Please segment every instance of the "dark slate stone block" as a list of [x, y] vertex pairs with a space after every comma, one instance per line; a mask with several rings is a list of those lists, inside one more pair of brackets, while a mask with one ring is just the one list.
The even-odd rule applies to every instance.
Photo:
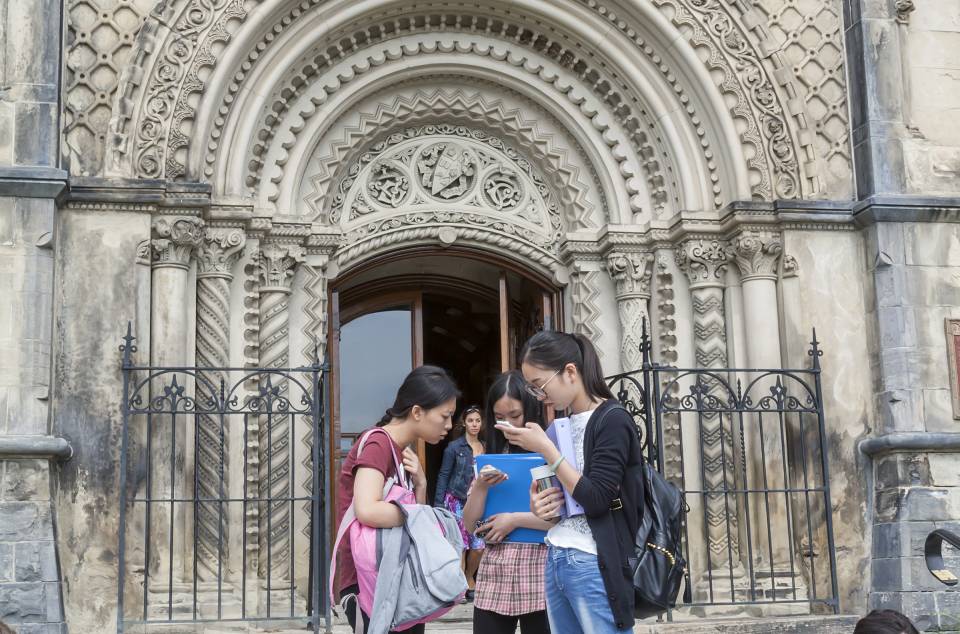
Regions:
[[44, 623], [48, 621], [47, 615], [44, 583], [9, 583], [0, 585], [0, 619], [10, 624], [29, 623]]
[[36, 542], [22, 542], [15, 545], [16, 571], [16, 581], [20, 582], [41, 581], [58, 581], [56, 561], [53, 541], [38, 541]]
[[14, 545], [7, 543], [0, 543], [0, 583], [11, 582], [14, 580]]
[[55, 156], [56, 104], [48, 103], [16, 103], [15, 122], [14, 161], [17, 165], [55, 165]]

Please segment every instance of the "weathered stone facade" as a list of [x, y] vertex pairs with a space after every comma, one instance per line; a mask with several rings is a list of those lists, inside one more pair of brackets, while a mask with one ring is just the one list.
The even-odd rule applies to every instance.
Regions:
[[[821, 340], [841, 612], [854, 615], [882, 605], [903, 610], [927, 631], [960, 631], [960, 601], [926, 572], [918, 546], [932, 527], [960, 527], [960, 431], [955, 414], [943, 321], [960, 318], [960, 131], [960, 4], [862, 0], [759, 0], [753, 3], [706, 0], [574, 0], [491, 2], [285, 0], [0, 0], [0, 297], [0, 403], [0, 617], [26, 632], [108, 632], [116, 627], [122, 382], [118, 344], [129, 321], [137, 336], [137, 363], [164, 366], [288, 367], [307, 363], [327, 349], [329, 290], [342, 278], [378, 258], [427, 246], [494, 255], [549, 280], [562, 295], [566, 328], [596, 341], [607, 373], [639, 366], [639, 330], [649, 323], [656, 359], [680, 367], [806, 367], [811, 328]], [[207, 498], [222, 484], [233, 499], [252, 491], [309, 490], [309, 462], [271, 470], [310, 447], [302, 430], [266, 426], [250, 437], [219, 433], [215, 419], [198, 417], [196, 462], [183, 447], [172, 457]], [[199, 579], [209, 581], [220, 556], [231, 570], [299, 582], [306, 569], [284, 558], [287, 536], [303, 532], [306, 520], [296, 508], [273, 506], [238, 518], [199, 508], [196, 516], [171, 518], [171, 526], [196, 525]], [[701, 561], [750, 563], [741, 542], [765, 543], [737, 506], [718, 502], [728, 474], [708, 467], [702, 476]], [[733, 438], [721, 421], [705, 422], [705, 435], [692, 443], [710, 465], [731, 461], [738, 442], [755, 450], [763, 438]], [[772, 548], [767, 565], [780, 566], [793, 549], [816, 553], [816, 543]], [[152, 485], [171, 495], [183, 485], [176, 474]], [[127, 561], [132, 575], [143, 574], [142, 554]], [[241, 446], [258, 458], [245, 466]]]

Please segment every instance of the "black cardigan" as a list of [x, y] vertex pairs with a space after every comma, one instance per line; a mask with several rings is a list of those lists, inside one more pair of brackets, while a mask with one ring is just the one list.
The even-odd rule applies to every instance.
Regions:
[[[634, 538], [642, 514], [643, 486], [642, 470], [643, 458], [639, 435], [633, 418], [613, 399], [600, 404], [588, 422], [584, 437], [584, 463], [582, 475], [571, 496], [583, 507], [597, 547], [599, 568], [617, 628], [624, 629], [634, 625], [634, 591], [628, 558], [634, 555]], [[611, 511], [618, 497], [623, 508]]]

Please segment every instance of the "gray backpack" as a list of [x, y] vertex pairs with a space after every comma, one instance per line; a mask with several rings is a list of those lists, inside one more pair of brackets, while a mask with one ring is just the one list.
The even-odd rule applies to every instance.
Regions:
[[437, 619], [451, 609], [466, 592], [467, 582], [461, 567], [461, 556], [464, 546], [456, 518], [447, 510], [425, 505], [397, 505], [405, 517], [404, 524], [398, 527], [377, 530], [377, 559], [379, 568], [369, 629], [369, 634], [380, 634]]

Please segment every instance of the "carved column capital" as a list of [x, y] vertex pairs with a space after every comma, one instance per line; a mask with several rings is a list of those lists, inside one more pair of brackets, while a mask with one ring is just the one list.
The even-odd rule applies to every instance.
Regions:
[[688, 278], [692, 289], [700, 287], [723, 287], [726, 267], [730, 260], [729, 245], [725, 241], [711, 238], [693, 238], [679, 244], [675, 250], [675, 262]]
[[201, 219], [194, 217], [162, 217], [154, 220], [152, 228], [153, 236], [151, 243], [152, 251], [152, 261], [155, 268], [165, 267], [188, 268], [191, 255], [196, 248], [201, 244], [203, 236], [203, 223]]
[[618, 300], [637, 297], [645, 299], [649, 299], [651, 295], [651, 284], [654, 255], [648, 252], [637, 253], [625, 252], [612, 252], [607, 257], [607, 268], [610, 275], [616, 284], [616, 295]]
[[202, 242], [198, 250], [198, 280], [207, 277], [222, 277], [228, 279], [232, 278], [231, 268], [239, 257], [246, 242], [246, 237], [244, 231], [238, 228], [208, 228], [204, 233]]
[[304, 248], [297, 244], [283, 244], [268, 242], [262, 246], [258, 255], [258, 262], [261, 287], [260, 292], [281, 291], [289, 294], [296, 264], [304, 260]]
[[752, 279], [776, 279], [779, 260], [783, 252], [783, 245], [781, 236], [778, 232], [749, 230], [741, 233], [731, 241], [731, 254], [737, 265], [744, 281]]

